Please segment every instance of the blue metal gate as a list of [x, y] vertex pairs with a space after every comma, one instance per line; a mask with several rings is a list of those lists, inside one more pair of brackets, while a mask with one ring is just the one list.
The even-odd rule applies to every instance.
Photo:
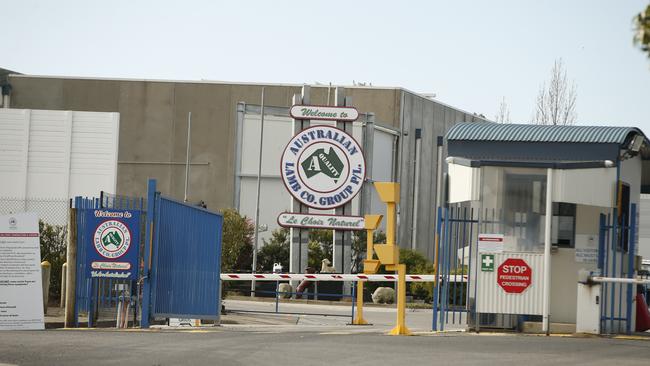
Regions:
[[148, 327], [150, 318], [180, 318], [219, 319], [220, 311], [220, 284], [222, 215], [202, 208], [164, 197], [156, 190], [156, 180], [149, 180], [148, 212], [154, 214], [148, 215], [147, 220], [144, 260], [145, 272], [150, 274], [144, 280], [142, 315], [141, 327]]
[[[635, 274], [635, 260], [637, 237], [637, 205], [632, 203], [629, 210], [629, 215], [620, 215], [616, 208], [611, 215], [600, 214], [599, 233], [598, 268], [603, 277], [626, 278], [633, 278]], [[601, 333], [632, 333], [632, 313], [634, 309], [633, 304], [636, 293], [635, 285], [619, 283], [602, 283], [601, 318]]]
[[[139, 295], [138, 281], [112, 278], [91, 278], [85, 275], [87, 269], [90, 264], [87, 260], [87, 251], [92, 249], [86, 245], [92, 239], [87, 237], [89, 230], [85, 212], [100, 209], [123, 209], [142, 212], [144, 205], [144, 200], [140, 198], [125, 197], [112, 195], [102, 192], [99, 198], [75, 197], [72, 203], [73, 207], [76, 211], [77, 245], [76, 273], [74, 318], [75, 326], [79, 325], [79, 313], [86, 313], [88, 317], [88, 327], [93, 327], [101, 314], [113, 314], [121, 297], [126, 296], [131, 297], [130, 302], [137, 311], [139, 302]], [[144, 240], [137, 244], [141, 250]], [[133, 317], [134, 323], [137, 315], [134, 310]], [[144, 225], [144, 214], [141, 219]]]
[[467, 207], [450, 207], [446, 208], [438, 208], [436, 232], [438, 242], [434, 260], [435, 268], [439, 281], [434, 282], [433, 293], [433, 315], [432, 330], [445, 330], [446, 325], [464, 326], [473, 317], [474, 311], [472, 293], [471, 289], [475, 287], [472, 276], [472, 269], [476, 247], [476, 239], [478, 235], [478, 210]]

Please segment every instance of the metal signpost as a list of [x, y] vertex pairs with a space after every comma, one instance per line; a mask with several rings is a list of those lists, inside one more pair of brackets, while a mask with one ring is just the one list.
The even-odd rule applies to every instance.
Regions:
[[[352, 240], [350, 231], [334, 231], [333, 263], [335, 268], [343, 273], [350, 273], [351, 269], [351, 246]], [[335, 90], [335, 105], [339, 107], [351, 107], [353, 98], [345, 96], [345, 89], [338, 86]], [[335, 215], [350, 215], [352, 212], [351, 197], [346, 204], [338, 207], [335, 211]], [[336, 127], [344, 131], [352, 133], [352, 126], [348, 120], [344, 120], [338, 119]], [[365, 159], [363, 161], [363, 172], [358, 173], [361, 177], [361, 184], [365, 179], [366, 172]], [[351, 289], [348, 287], [344, 287], [344, 293], [350, 293]], [[362, 187], [359, 184], [359, 189]]]

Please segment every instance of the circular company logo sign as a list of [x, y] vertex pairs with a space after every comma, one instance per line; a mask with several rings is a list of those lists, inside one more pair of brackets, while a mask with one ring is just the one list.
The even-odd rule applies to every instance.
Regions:
[[93, 239], [94, 247], [101, 256], [108, 259], [114, 259], [123, 256], [128, 250], [131, 244], [131, 233], [127, 226], [118, 220], [107, 220], [100, 224], [95, 231]]
[[281, 163], [281, 175], [284, 183], [292, 196], [307, 206], [318, 209], [330, 209], [343, 205], [352, 199], [361, 189], [365, 176], [365, 160], [359, 144], [349, 135], [338, 128], [327, 126], [313, 126], [302, 131], [293, 137], [283, 152]]

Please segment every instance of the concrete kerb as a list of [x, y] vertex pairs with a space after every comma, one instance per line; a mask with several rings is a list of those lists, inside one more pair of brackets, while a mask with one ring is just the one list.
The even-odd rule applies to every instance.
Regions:
[[[59, 331], [132, 332], [191, 333], [238, 332], [271, 333], [275, 334], [292, 333], [308, 333], [314, 335], [344, 335], [379, 334], [388, 336], [387, 329], [381, 328], [329, 326], [318, 326], [255, 324], [224, 324], [220, 325], [207, 325], [196, 327], [172, 327], [160, 325], [155, 325], [148, 329], [132, 328], [121, 329], [111, 328], [65, 328], [51, 329], [47, 331]], [[548, 336], [544, 334], [530, 334], [496, 331], [484, 331], [477, 333], [462, 329], [430, 332], [424, 331], [416, 331], [411, 334], [415, 337], [450, 337], [461, 336], [520, 337], [543, 337], [589, 339], [600, 338], [633, 341], [650, 341], [650, 333], [644, 333], [629, 335], [597, 335], [582, 333], [565, 334], [561, 333], [552, 333]]]

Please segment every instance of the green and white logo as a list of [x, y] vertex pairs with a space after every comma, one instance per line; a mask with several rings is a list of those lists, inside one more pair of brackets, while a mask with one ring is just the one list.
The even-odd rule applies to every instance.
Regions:
[[330, 148], [326, 153], [324, 148], [319, 148], [307, 157], [301, 164], [303, 170], [307, 178], [311, 178], [316, 175], [321, 173], [332, 179], [335, 181], [340, 178], [344, 168], [344, 164], [340, 159], [335, 150]]
[[131, 244], [131, 234], [127, 226], [120, 221], [116, 220], [106, 220], [99, 225], [95, 231], [93, 239], [94, 247], [101, 256], [108, 259], [112, 259], [119, 258], [127, 252]]
[[494, 255], [492, 254], [481, 254], [481, 270], [484, 271], [489, 272], [493, 272], [494, 270]]
[[285, 149], [281, 162], [281, 173], [283, 181], [290, 193], [298, 200], [308, 206], [319, 209], [330, 209], [343, 205], [351, 200], [360, 190], [365, 178], [365, 161], [360, 146], [352, 137], [343, 131], [334, 127], [326, 126], [315, 126], [304, 130], [294, 136]]

